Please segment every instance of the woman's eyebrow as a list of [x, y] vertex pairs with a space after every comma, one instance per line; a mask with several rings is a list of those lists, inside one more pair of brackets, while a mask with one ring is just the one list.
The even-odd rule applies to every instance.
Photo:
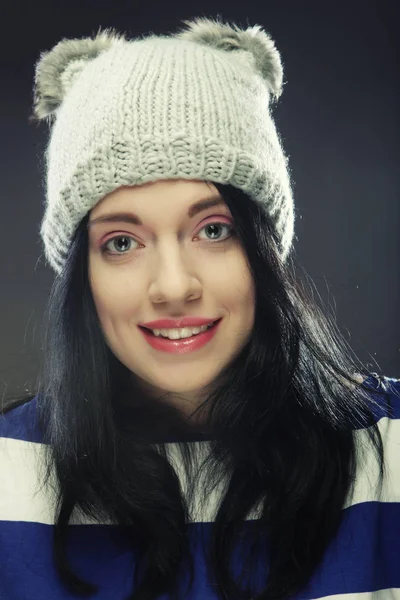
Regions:
[[[137, 215], [129, 212], [119, 212], [115, 213], [108, 213], [100, 216], [88, 222], [88, 228], [97, 223], [112, 222], [124, 222], [140, 226], [144, 225]], [[221, 196], [217, 197], [213, 196], [202, 199], [189, 207], [187, 215], [190, 219], [197, 214], [211, 207], [212, 207], [224, 204], [224, 200]]]

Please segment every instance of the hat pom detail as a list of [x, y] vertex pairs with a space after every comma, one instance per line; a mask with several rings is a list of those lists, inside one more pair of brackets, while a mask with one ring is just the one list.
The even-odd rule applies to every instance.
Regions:
[[123, 35], [117, 33], [112, 29], [107, 29], [98, 33], [94, 38], [72, 39], [65, 39], [56, 44], [53, 49], [42, 53], [36, 64], [35, 71], [34, 100], [34, 117], [41, 120], [54, 114], [62, 102], [66, 94], [76, 78], [86, 65], [104, 51], [110, 48], [114, 42], [123, 39]]
[[199, 17], [191, 21], [182, 21], [188, 27], [175, 35], [178, 39], [196, 42], [227, 51], [241, 50], [251, 54], [253, 60], [253, 64], [257, 72], [265, 79], [272, 95], [278, 100], [282, 92], [283, 80], [283, 69], [280, 54], [276, 48], [274, 42], [268, 33], [259, 25], [255, 25], [246, 29], [242, 29], [235, 24], [224, 23], [217, 19]]

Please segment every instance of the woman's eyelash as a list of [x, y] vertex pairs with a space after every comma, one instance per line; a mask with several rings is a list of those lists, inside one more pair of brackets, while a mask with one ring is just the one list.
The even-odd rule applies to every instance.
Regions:
[[[196, 238], [199, 234], [199, 233], [208, 227], [218, 225], [216, 226], [228, 227], [228, 235], [223, 238], [224, 239], [211, 240], [210, 239], [211, 243], [215, 243], [227, 241], [229, 239], [234, 235], [235, 232], [233, 224], [222, 222], [215, 221], [217, 222], [210, 222], [203, 226], [196, 235]], [[107, 247], [110, 242], [114, 241], [121, 238], [133, 239], [136, 243], [140, 243], [133, 237], [125, 234], [121, 234], [108, 239], [105, 243], [101, 245], [100, 249], [102, 253], [113, 255], [123, 254], [126, 252], [111, 252]]]

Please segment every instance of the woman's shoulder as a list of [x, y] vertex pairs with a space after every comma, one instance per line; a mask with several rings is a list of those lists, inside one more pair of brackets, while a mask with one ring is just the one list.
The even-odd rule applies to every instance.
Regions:
[[[354, 435], [357, 453], [357, 473], [354, 488], [346, 502], [345, 508], [368, 502], [384, 502], [386, 507], [388, 502], [400, 508], [400, 380], [396, 378], [373, 373], [363, 380], [363, 388], [368, 390], [371, 399], [370, 414], [365, 420], [357, 418], [357, 424], [354, 428]], [[372, 425], [378, 426], [372, 431]]]
[[368, 392], [372, 401], [369, 407], [370, 411], [370, 416], [367, 420], [361, 427], [367, 427], [374, 423], [378, 424], [382, 434], [387, 434], [390, 430], [392, 436], [395, 431], [400, 444], [400, 379], [384, 375], [379, 375], [376, 373], [372, 373], [362, 381], [362, 388]]
[[40, 442], [41, 437], [37, 423], [37, 403], [38, 395], [36, 394], [14, 400], [3, 407], [0, 413], [0, 438], [19, 440], [29, 442]]
[[379, 404], [379, 398], [384, 399], [380, 404], [385, 404], [389, 409], [387, 416], [396, 419], [400, 419], [400, 379], [384, 375], [380, 375], [375, 372], [364, 378], [362, 382], [364, 388], [367, 388], [372, 394]]

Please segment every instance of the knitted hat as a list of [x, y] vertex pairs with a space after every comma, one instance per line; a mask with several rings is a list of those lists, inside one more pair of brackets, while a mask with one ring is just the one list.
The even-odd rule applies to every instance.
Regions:
[[121, 186], [131, 186], [161, 179], [197, 179], [232, 185], [244, 191], [268, 213], [275, 227], [282, 260], [286, 259], [291, 247], [294, 227], [294, 210], [287, 161], [270, 112], [270, 103], [281, 96], [283, 72], [280, 56], [270, 36], [258, 25], [242, 30], [236, 25], [225, 24], [216, 19], [199, 18], [184, 22], [187, 28], [168, 36], [151, 35], [131, 40], [111, 29], [102, 30], [92, 38], [61, 40], [51, 51], [42, 53], [36, 65], [35, 79], [34, 118], [47, 120], [50, 126], [50, 137], [46, 152], [46, 207], [40, 230], [48, 263], [59, 275], [65, 262], [74, 233], [82, 218], [106, 195]]

